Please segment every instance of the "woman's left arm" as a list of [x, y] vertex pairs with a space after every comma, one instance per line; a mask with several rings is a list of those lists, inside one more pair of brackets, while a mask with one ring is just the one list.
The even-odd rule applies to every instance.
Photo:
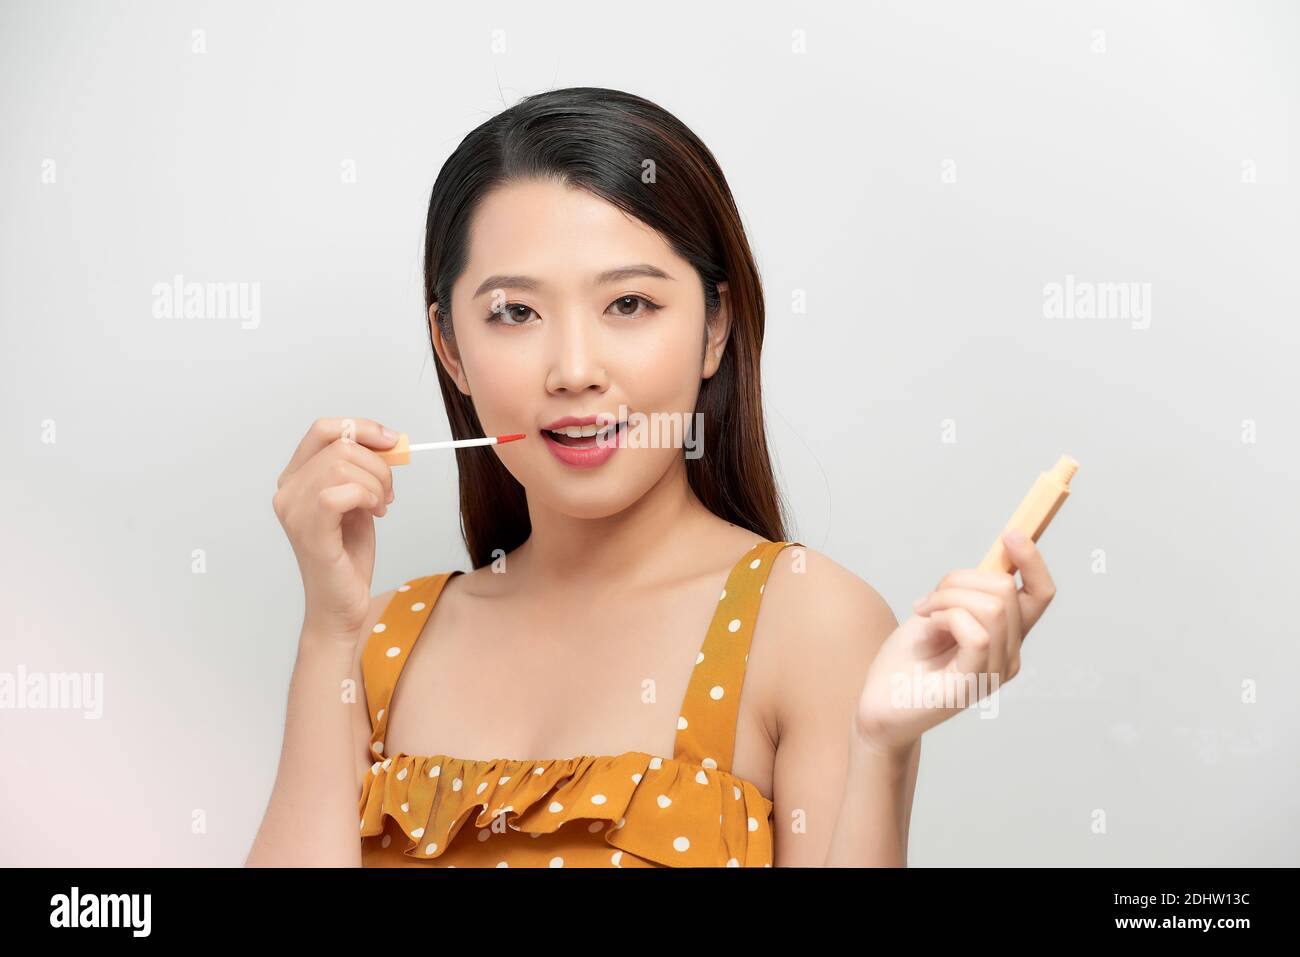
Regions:
[[[907, 839], [922, 733], [970, 706], [1019, 672], [1021, 642], [1054, 597], [1055, 587], [1041, 555], [1031, 539], [1004, 537], [1008, 553], [1025, 584], [1019, 591], [1012, 574], [963, 568], [944, 576], [935, 590], [914, 605], [915, 613], [900, 626], [886, 605], [866, 583], [809, 549], [809, 566], [820, 574], [786, 576], [786, 615], [792, 604], [804, 612], [792, 632], [798, 640], [783, 642], [783, 685], [777, 704], [779, 736], [773, 781], [777, 834], [777, 866], [906, 866]], [[951, 688], [953, 683], [974, 688], [974, 701], [944, 696], [933, 702], [930, 690]], [[844, 724], [846, 698], [851, 698], [851, 720]], [[918, 681], [926, 693], [914, 697], [910, 692]], [[910, 693], [899, 699], [900, 681]], [[785, 835], [786, 820], [791, 820], [791, 836]]]
[[780, 681], [774, 693], [777, 736], [773, 780], [776, 866], [888, 866], [904, 864], [913, 794], [918, 773], [920, 742], [886, 759], [853, 733], [863, 680], [884, 642], [899, 625], [885, 600], [863, 580], [814, 549], [805, 549], [773, 568], [754, 640], [756, 648], [776, 648]]
[[851, 735], [845, 787], [824, 865], [828, 867], [906, 867], [910, 815], [919, 764], [921, 741], [917, 741], [903, 753], [895, 754], [878, 752]]

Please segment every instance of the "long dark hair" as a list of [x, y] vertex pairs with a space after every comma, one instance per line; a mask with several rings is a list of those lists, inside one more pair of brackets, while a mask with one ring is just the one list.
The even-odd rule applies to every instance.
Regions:
[[[678, 118], [644, 98], [614, 89], [575, 87], [529, 95], [470, 132], [443, 165], [432, 189], [427, 218], [424, 270], [426, 316], [435, 302], [438, 328], [449, 345], [455, 342], [451, 311], [451, 290], [467, 265], [469, 221], [487, 191], [515, 180], [550, 179], [591, 192], [656, 230], [699, 273], [704, 289], [706, 320], [711, 323], [721, 304], [717, 283], [727, 282], [732, 329], [718, 371], [702, 382], [696, 409], [704, 415], [706, 447], [700, 457], [685, 459], [689, 484], [704, 506], [723, 519], [775, 541], [786, 540], [784, 511], [773, 477], [764, 428], [760, 379], [760, 355], [765, 323], [762, 286], [734, 199], [720, 167], [707, 147]], [[506, 554], [527, 539], [531, 530], [524, 489], [493, 452], [474, 448], [457, 450], [462, 532], [474, 569], [491, 563], [495, 548]], [[462, 393], [435, 355], [434, 362], [454, 439], [484, 435], [471, 399]]]

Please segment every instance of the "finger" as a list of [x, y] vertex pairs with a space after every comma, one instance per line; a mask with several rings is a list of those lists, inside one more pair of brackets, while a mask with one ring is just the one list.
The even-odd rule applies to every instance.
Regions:
[[319, 499], [323, 507], [331, 513], [341, 515], [356, 509], [375, 507], [378, 503], [378, 496], [370, 489], [359, 483], [347, 483], [349, 484], [331, 486], [320, 490]]
[[341, 438], [347, 438], [373, 448], [388, 449], [397, 441], [397, 433], [393, 430], [391, 439], [384, 434], [384, 426], [374, 420], [361, 418], [330, 417], [318, 419], [310, 426], [281, 475], [277, 484], [281, 485], [293, 473], [329, 444]]
[[993, 634], [1003, 631], [1008, 623], [1008, 604], [1012, 604], [1006, 594], [995, 594], [972, 588], [944, 588], [933, 592], [915, 602], [913, 608], [916, 613], [924, 615], [936, 610], [963, 606]]
[[1001, 571], [970, 568], [951, 570], [936, 584], [936, 588], [954, 587], [975, 588], [996, 594], [998, 588], [1005, 584], [1010, 584], [1013, 589], [1016, 585], [1014, 573], [1009, 574]]
[[991, 641], [988, 666], [993, 673], [1000, 673], [1007, 663], [1010, 642], [1007, 604], [1016, 604], [1011, 596], [996, 596], [977, 589], [943, 588], [931, 593], [916, 604], [915, 609], [918, 614], [928, 614], [936, 610], [958, 608], [963, 608], [977, 620], [990, 637]]
[[947, 627], [927, 616], [918, 616], [924, 624], [924, 628], [919, 629], [915, 638], [912, 643], [911, 650], [914, 657], [920, 660], [927, 660], [950, 652], [955, 643], [953, 638]]
[[387, 505], [384, 500], [385, 492], [379, 479], [367, 470], [347, 459], [338, 459], [329, 467], [326, 475], [321, 484], [325, 487], [354, 483], [362, 486], [374, 495], [378, 500], [378, 504], [370, 509], [377, 517], [382, 517], [387, 512]]
[[970, 612], [960, 606], [933, 612], [930, 616], [931, 620], [948, 631], [958, 644], [958, 651], [951, 668], [961, 676], [974, 675], [978, 684], [978, 675], [989, 673], [989, 655], [992, 642], [991, 637]]
[[1014, 574], [994, 570], [960, 569], [949, 573], [940, 582], [940, 587], [970, 588], [987, 592], [1001, 602], [1006, 613], [1007, 625], [1005, 636], [1006, 655], [1005, 660], [1009, 663], [1018, 661], [1019, 649], [1025, 633], [1022, 608], [1023, 598], [1017, 586]]
[[1002, 537], [1010, 559], [1019, 572], [1024, 585], [1020, 597], [1023, 637], [1032, 628], [1055, 596], [1055, 585], [1040, 551], [1032, 539], [1022, 534], [1017, 538], [1009, 532]]
[[341, 437], [329, 444], [305, 466], [289, 477], [295, 481], [301, 478], [309, 484], [338, 484], [349, 479], [350, 473], [340, 468], [340, 463], [347, 462], [370, 475], [379, 483], [381, 497], [386, 503], [393, 500], [392, 467], [381, 458], [378, 453], [356, 442]]
[[357, 442], [337, 440], [325, 454], [329, 457], [348, 461], [374, 476], [380, 484], [383, 497], [386, 502], [391, 502], [393, 498], [393, 471], [391, 466], [381, 458], [377, 452]]

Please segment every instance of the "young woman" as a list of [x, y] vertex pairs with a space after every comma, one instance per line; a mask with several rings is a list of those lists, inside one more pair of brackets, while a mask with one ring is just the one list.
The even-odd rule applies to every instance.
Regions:
[[425, 297], [441, 392], [455, 438], [525, 432], [523, 441], [457, 450], [462, 528], [473, 569], [423, 574], [373, 596], [374, 523], [393, 501], [391, 468], [379, 456], [396, 435], [371, 419], [322, 419], [313, 424], [280, 477], [273, 503], [298, 558], [306, 601], [277, 781], [248, 865], [511, 866], [774, 866], [903, 865], [922, 733], [967, 706], [894, 707], [898, 676], [980, 675], [1004, 682], [1018, 671], [1021, 641], [1053, 597], [1052, 579], [1032, 541], [1006, 542], [1022, 577], [963, 568], [947, 575], [902, 626], [870, 585], [819, 552], [788, 540], [764, 434], [760, 372], [765, 307], [758, 273], [724, 175], [709, 151], [681, 121], [644, 99], [612, 89], [572, 88], [531, 96], [470, 132], [440, 170], [426, 218]]

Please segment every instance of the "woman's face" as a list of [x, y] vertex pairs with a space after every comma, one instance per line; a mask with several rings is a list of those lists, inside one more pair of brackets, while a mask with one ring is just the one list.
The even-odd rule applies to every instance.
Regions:
[[[505, 466], [527, 490], [531, 504], [548, 506], [573, 517], [594, 518], [615, 514], [639, 499], [683, 459], [682, 437], [691, 421], [701, 381], [717, 371], [729, 324], [724, 283], [723, 308], [706, 337], [703, 285], [694, 269], [653, 230], [592, 193], [548, 181], [524, 181], [500, 187], [483, 198], [471, 222], [468, 266], [453, 287], [451, 308], [456, 342], [450, 349], [433, 325], [435, 347], [447, 370], [472, 401], [487, 435], [524, 432], [526, 439], [493, 447]], [[628, 421], [615, 440], [585, 438], [574, 441], [597, 448], [595, 452], [565, 452], [544, 428], [569, 416], [581, 419], [604, 415], [596, 426]], [[692, 445], [708, 441], [696, 422]]]

